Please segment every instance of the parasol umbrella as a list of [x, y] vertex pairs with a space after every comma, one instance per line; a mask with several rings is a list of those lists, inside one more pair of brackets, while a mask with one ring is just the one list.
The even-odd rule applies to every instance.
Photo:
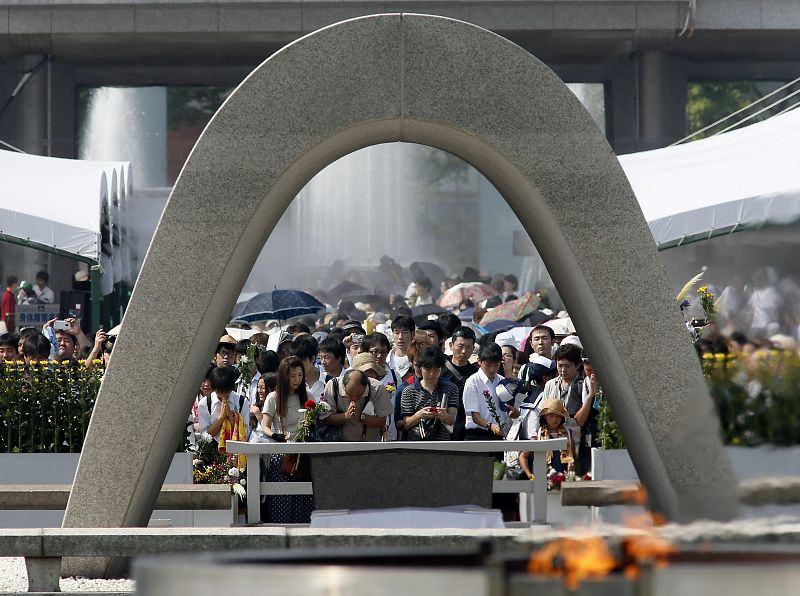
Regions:
[[345, 296], [355, 295], [361, 293], [367, 293], [368, 289], [358, 284], [348, 281], [343, 281], [329, 290], [327, 293], [328, 298], [331, 304], [336, 304]]
[[463, 324], [471, 329], [475, 332], [476, 338], [480, 338], [488, 332], [484, 328], [477, 324], [471, 321], [467, 321]]
[[540, 303], [540, 297], [531, 292], [526, 292], [521, 298], [501, 304], [487, 312], [481, 320], [480, 323], [483, 327], [495, 320], [502, 320], [519, 321], [534, 312]]
[[299, 316], [314, 315], [321, 310], [325, 310], [325, 306], [315, 298], [306, 292], [294, 290], [277, 290], [261, 293], [250, 299], [236, 316], [236, 320], [248, 322], [264, 321], [270, 319], [277, 319], [284, 320]]
[[551, 315], [547, 315], [547, 314], [540, 310], [535, 310], [535, 311], [520, 321], [522, 323], [526, 326], [534, 327], [552, 319]]
[[514, 327], [514, 326], [518, 324], [514, 321], [500, 319], [491, 322], [483, 326], [489, 333], [505, 331]]
[[351, 301], [354, 303], [369, 303], [376, 307], [380, 307], [383, 305], [388, 303], [389, 297], [385, 295], [377, 293], [371, 293], [368, 291], [362, 291], [342, 296], [340, 300], [346, 300]]
[[429, 304], [412, 307], [411, 310], [412, 316], [417, 323], [427, 320], [429, 315], [437, 315], [450, 312], [449, 311], [435, 304]]
[[533, 327], [523, 326], [518, 326], [498, 334], [495, 341], [500, 345], [512, 345], [520, 350], [524, 350], [525, 344], [530, 334]]
[[439, 307], [449, 308], [457, 306], [464, 300], [470, 299], [474, 304], [498, 295], [499, 294], [495, 288], [488, 284], [477, 282], [465, 282], [456, 285], [449, 289], [440, 296], [438, 300]]
[[462, 321], [472, 321], [474, 313], [474, 307], [471, 307], [464, 310], [457, 313], [457, 314]]
[[226, 327], [226, 333], [231, 336], [238, 341], [245, 339], [249, 339], [254, 334], [258, 333], [258, 330], [254, 329], [243, 329], [231, 327]]
[[556, 336], [564, 336], [574, 334], [576, 330], [572, 322], [570, 317], [563, 317], [565, 318], [553, 319], [542, 324], [552, 328]]

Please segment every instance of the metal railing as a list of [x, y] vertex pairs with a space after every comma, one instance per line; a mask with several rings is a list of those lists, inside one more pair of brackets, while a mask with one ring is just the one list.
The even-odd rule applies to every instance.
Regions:
[[[547, 523], [547, 475], [546, 452], [567, 449], [567, 438], [545, 440], [487, 441], [437, 441], [358, 442], [262, 443], [252, 443], [229, 441], [225, 445], [229, 453], [240, 453], [249, 456], [258, 456], [270, 454], [309, 454], [358, 453], [388, 451], [435, 451], [465, 453], [491, 453], [516, 451], [534, 453], [533, 466], [534, 480], [506, 480], [494, 481], [493, 493], [524, 493], [528, 501], [528, 512], [533, 504], [533, 523]], [[255, 524], [260, 521], [260, 504], [262, 495], [313, 494], [313, 482], [260, 482], [260, 466], [251, 461], [247, 467], [247, 499], [248, 521]], [[257, 485], [260, 490], [253, 490]]]

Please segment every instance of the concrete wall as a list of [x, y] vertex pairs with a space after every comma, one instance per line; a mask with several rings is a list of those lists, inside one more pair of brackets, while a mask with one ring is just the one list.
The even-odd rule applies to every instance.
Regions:
[[[4, 471], [0, 478], [0, 484], [72, 484], [78, 464], [80, 453], [56, 454], [32, 454], [26, 453], [16, 454], [2, 453], [0, 457], [0, 470]], [[151, 517], [150, 525], [166, 525], [176, 527], [220, 527], [229, 526], [231, 521], [231, 511], [165, 511], [155, 510]], [[61, 527], [65, 511], [44, 510], [30, 511], [15, 511], [0, 511], [0, 528]], [[170, 484], [192, 484], [191, 454], [179, 453], [174, 456], [166, 477], [163, 483]], [[97, 480], [101, 484], [106, 480], [100, 471]]]

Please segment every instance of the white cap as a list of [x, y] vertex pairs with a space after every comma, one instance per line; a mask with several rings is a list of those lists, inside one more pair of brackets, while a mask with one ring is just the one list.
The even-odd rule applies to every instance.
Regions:
[[583, 350], [582, 343], [577, 335], [568, 335], [562, 339], [559, 345], [561, 346], [568, 345], [574, 345]]

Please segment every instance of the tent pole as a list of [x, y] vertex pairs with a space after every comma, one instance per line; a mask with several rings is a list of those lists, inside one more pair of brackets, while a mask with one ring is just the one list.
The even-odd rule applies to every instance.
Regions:
[[91, 323], [92, 331], [97, 331], [100, 326], [100, 310], [101, 290], [102, 268], [98, 265], [92, 265], [90, 269], [91, 273], [90, 281], [91, 287]]

